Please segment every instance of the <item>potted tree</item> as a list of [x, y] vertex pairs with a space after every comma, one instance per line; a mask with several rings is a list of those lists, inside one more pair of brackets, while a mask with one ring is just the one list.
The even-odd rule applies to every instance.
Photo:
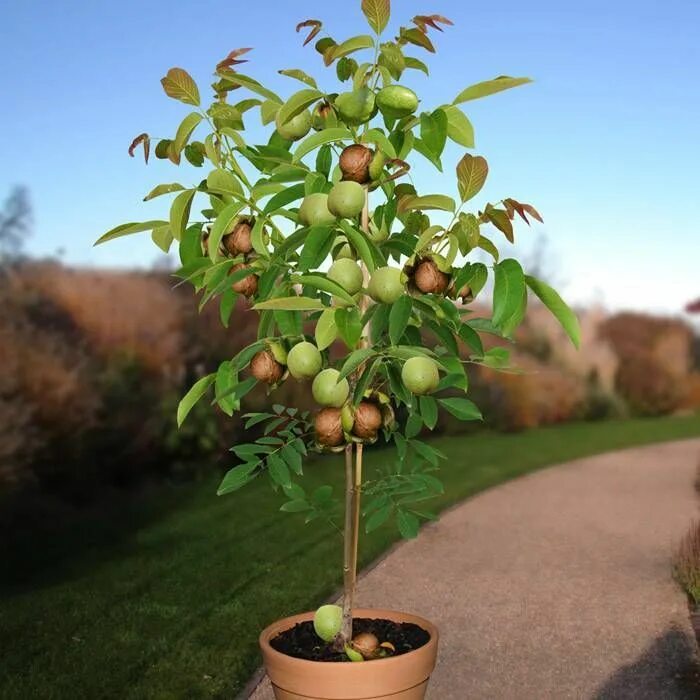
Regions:
[[[427, 107], [403, 81], [408, 73], [429, 73], [415, 51], [434, 52], [433, 32], [453, 23], [439, 15], [417, 16], [392, 39], [385, 33], [390, 17], [389, 0], [361, 0], [371, 32], [339, 42], [321, 34], [322, 22], [310, 19], [297, 25], [338, 80], [334, 88], [295, 68], [278, 71], [303, 85], [286, 100], [239, 69], [249, 48], [234, 49], [216, 67], [212, 104], [203, 106], [198, 86], [185, 70], [173, 67], [161, 81], [167, 95], [192, 107], [172, 137], [156, 141], [155, 157], [203, 169], [196, 186], [160, 183], [144, 199], [174, 194], [168, 219], [122, 224], [102, 236], [97, 243], [146, 231], [165, 252], [177, 241], [181, 266], [176, 277], [192, 285], [202, 304], [218, 302], [222, 323], [228, 325], [238, 298], [245, 297], [259, 321], [257, 340], [195, 383], [178, 406], [177, 421], [181, 424], [195, 403], [213, 391], [212, 403], [231, 416], [256, 384], [267, 385], [273, 402], [276, 387], [290, 379], [309, 383], [319, 410], [312, 414], [276, 404], [269, 412], [244, 414], [246, 426], [258, 439], [231, 448], [240, 462], [225, 475], [217, 493], [230, 494], [264, 474], [285, 499], [281, 511], [300, 513], [309, 521], [343, 519], [343, 607], [330, 606], [274, 623], [259, 636], [263, 656], [278, 698], [422, 698], [436, 658], [438, 632], [430, 622], [404, 612], [353, 608], [361, 520], [368, 532], [393, 519], [403, 537], [415, 537], [421, 521], [432, 518], [423, 502], [443, 490], [436, 473], [442, 454], [419, 436], [424, 428], [434, 429], [441, 409], [464, 421], [480, 420], [480, 411], [468, 398], [467, 363], [506, 368], [509, 354], [503, 343], [485, 350], [482, 332], [509, 340], [525, 314], [529, 289], [555, 314], [574, 343], [579, 342], [576, 318], [552, 287], [526, 274], [515, 258], [500, 259], [498, 249], [486, 233], [499, 231], [512, 243], [515, 218], [542, 220], [535, 208], [510, 197], [466, 211], [486, 181], [489, 166], [482, 156], [465, 153], [456, 166], [455, 196], [418, 191], [410, 182], [414, 154], [440, 171], [447, 138], [468, 150], [474, 147], [472, 126], [460, 105], [531, 81], [526, 78], [499, 77], [464, 88], [450, 103]], [[307, 493], [302, 480], [303, 461], [311, 450], [344, 455], [346, 486], [343, 499], [335, 500], [330, 485]], [[363, 448], [379, 440], [394, 446], [397, 461], [368, 482], [363, 471]], [[493, 278], [492, 317], [476, 318], [468, 306], [486, 286], [491, 269]], [[244, 137], [244, 123], [258, 113], [271, 134], [255, 145]], [[130, 156], [141, 145], [147, 163], [152, 139], [144, 132], [130, 144]], [[493, 260], [489, 266], [475, 258], [475, 253]]]

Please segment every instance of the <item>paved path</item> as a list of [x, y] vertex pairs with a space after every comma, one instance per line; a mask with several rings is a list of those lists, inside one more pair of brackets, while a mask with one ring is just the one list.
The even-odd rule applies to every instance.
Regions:
[[[439, 661], [428, 692], [430, 700], [505, 699], [522, 700], [610, 698], [635, 700], [700, 697], [689, 688], [688, 676], [698, 672], [685, 598], [670, 578], [669, 559], [673, 547], [699, 509], [693, 485], [700, 450], [700, 440], [687, 440], [586, 458], [529, 475], [478, 495], [446, 513], [439, 522], [426, 527], [419, 538], [401, 545], [360, 581], [359, 601], [363, 606], [392, 607], [416, 612], [434, 621], [441, 630]], [[256, 700], [273, 697], [265, 683], [251, 696]]]

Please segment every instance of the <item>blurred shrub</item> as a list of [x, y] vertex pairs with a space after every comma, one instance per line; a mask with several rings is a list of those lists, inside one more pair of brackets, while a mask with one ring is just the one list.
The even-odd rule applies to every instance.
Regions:
[[673, 561], [673, 569], [676, 580], [692, 599], [696, 605], [700, 605], [700, 520], [694, 520], [688, 531], [681, 541]]
[[670, 413], [681, 407], [685, 394], [685, 389], [691, 370], [692, 333], [688, 326], [678, 320], [633, 313], [620, 313], [606, 320], [600, 327], [600, 335], [612, 345], [620, 361], [615, 377], [615, 386], [633, 413], [641, 415], [661, 415]]

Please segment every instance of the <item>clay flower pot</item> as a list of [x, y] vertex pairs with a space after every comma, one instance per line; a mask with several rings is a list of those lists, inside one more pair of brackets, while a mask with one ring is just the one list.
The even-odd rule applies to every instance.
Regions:
[[414, 623], [426, 630], [430, 636], [428, 643], [413, 651], [395, 657], [355, 663], [309, 661], [289, 656], [273, 649], [268, 642], [280, 633], [300, 622], [312, 620], [314, 614], [310, 612], [279, 620], [265, 629], [259, 637], [265, 668], [273, 686], [276, 700], [377, 700], [381, 698], [395, 700], [423, 700], [430, 676], [435, 664], [438, 642], [438, 630], [434, 625], [423, 618], [406, 613], [379, 609], [354, 609], [354, 616], [358, 618], [371, 618]]

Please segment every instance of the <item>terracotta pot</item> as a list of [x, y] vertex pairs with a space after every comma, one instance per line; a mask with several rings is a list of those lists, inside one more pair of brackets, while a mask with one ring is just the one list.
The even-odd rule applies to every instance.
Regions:
[[292, 657], [277, 651], [270, 646], [269, 640], [298, 623], [314, 619], [311, 612], [289, 617], [272, 624], [261, 633], [259, 641], [266, 670], [272, 682], [276, 700], [420, 700], [424, 698], [430, 675], [435, 665], [439, 635], [436, 627], [425, 619], [407, 613], [378, 609], [354, 609], [354, 617], [363, 618], [388, 619], [397, 622], [409, 622], [419, 625], [431, 635], [428, 643], [416, 650], [396, 657], [355, 663], [309, 661]]

